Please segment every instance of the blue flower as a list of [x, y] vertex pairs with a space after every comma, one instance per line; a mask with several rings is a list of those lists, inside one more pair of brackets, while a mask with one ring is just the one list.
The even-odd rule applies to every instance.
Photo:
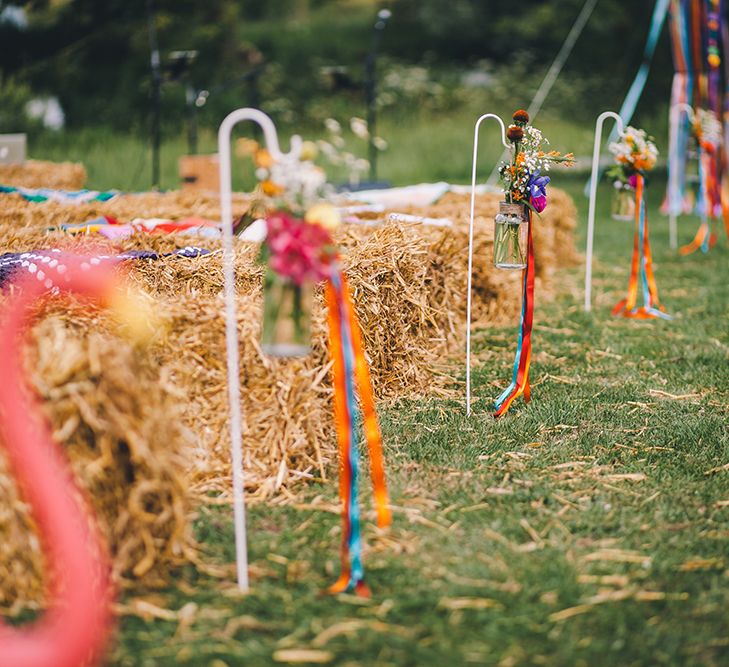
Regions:
[[538, 170], [531, 175], [528, 184], [530, 194], [532, 198], [539, 198], [546, 197], [546, 187], [550, 181], [550, 177], [546, 176], [540, 176], [540, 170]]

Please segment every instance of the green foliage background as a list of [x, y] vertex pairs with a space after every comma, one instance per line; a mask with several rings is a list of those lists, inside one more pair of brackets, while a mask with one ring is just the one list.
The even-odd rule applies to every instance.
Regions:
[[[227, 111], [242, 104], [259, 104], [281, 123], [300, 123], [324, 104], [328, 108], [361, 108], [364, 59], [370, 49], [375, 12], [383, 6], [394, 13], [382, 40], [381, 74], [393, 67], [425, 65], [431, 78], [448, 91], [458, 87], [463, 71], [475, 70], [496, 73], [500, 87], [529, 99], [569, 31], [584, 0], [521, 0], [518, 4], [499, 0], [295, 0], [205, 0], [157, 0], [157, 24], [163, 61], [172, 50], [195, 49], [201, 53], [189, 73], [189, 82], [196, 88], [209, 89], [242, 76], [262, 63], [264, 70], [256, 85], [239, 84], [212, 95], [199, 121], [213, 128]], [[144, 129], [148, 118], [150, 83], [146, 0], [0, 0], [0, 12], [7, 4], [23, 5], [29, 14], [29, 27], [23, 31], [7, 22], [0, 24], [0, 103], [4, 109], [19, 91], [59, 96], [70, 127], [99, 125], [127, 131]], [[623, 0], [601, 0], [566, 67], [561, 86], [550, 98], [550, 107], [580, 119], [592, 118], [599, 109], [619, 104], [640, 62], [653, 2], [627, 3]], [[672, 70], [668, 37], [664, 31], [646, 94], [651, 105], [666, 103]], [[185, 119], [184, 87], [178, 83], [166, 85], [163, 97], [166, 132], [178, 133]], [[326, 66], [341, 66], [344, 72], [335, 85], [321, 71]], [[1, 129], [20, 129], [11, 114], [0, 112]], [[451, 95], [440, 106], [461, 104], [459, 97]]]

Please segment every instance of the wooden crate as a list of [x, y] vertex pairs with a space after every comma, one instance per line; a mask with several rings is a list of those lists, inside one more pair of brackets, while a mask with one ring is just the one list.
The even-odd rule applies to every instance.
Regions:
[[188, 190], [197, 190], [218, 192], [220, 187], [219, 174], [219, 161], [217, 153], [210, 155], [189, 155], [180, 157], [178, 162], [182, 188]]

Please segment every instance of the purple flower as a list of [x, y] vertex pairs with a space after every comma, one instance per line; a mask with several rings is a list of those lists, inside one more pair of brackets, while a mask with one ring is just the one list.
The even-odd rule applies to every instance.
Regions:
[[528, 186], [532, 205], [537, 213], [541, 213], [545, 209], [547, 204], [546, 187], [550, 181], [550, 177], [546, 176], [540, 176], [540, 170], [538, 170], [531, 175], [528, 184]]
[[632, 174], [629, 178], [628, 180], [628, 184], [634, 189], [636, 189], [637, 185], [637, 176], [636, 174]]

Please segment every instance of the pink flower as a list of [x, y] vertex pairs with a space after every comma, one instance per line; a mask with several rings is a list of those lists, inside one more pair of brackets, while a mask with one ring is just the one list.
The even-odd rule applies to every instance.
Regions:
[[532, 206], [537, 213], [540, 213], [544, 211], [547, 205], [547, 199], [546, 195], [541, 195], [543, 196], [532, 197], [531, 202]]
[[309, 224], [284, 212], [276, 212], [267, 218], [267, 242], [270, 252], [270, 266], [280, 276], [288, 278], [298, 285], [308, 281], [318, 282], [328, 277], [330, 249], [333, 244], [330, 234], [318, 225]]

